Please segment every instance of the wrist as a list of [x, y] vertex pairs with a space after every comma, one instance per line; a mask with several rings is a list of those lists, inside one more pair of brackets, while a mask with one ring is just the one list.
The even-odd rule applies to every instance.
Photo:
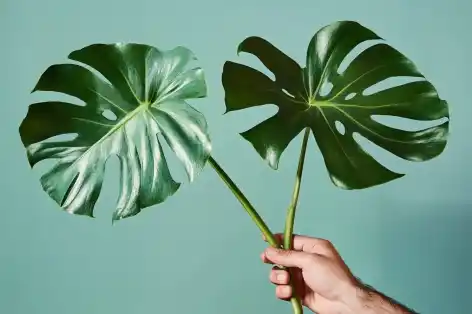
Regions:
[[370, 291], [361, 283], [356, 284], [358, 285], [353, 286], [351, 291], [346, 297], [343, 302], [347, 310], [345, 314], [367, 314], [380, 313], [373, 308], [372, 303], [376, 303], [377, 296], [374, 291]]
[[346, 289], [341, 299], [340, 298], [341, 303], [341, 307], [340, 314], [364, 314], [363, 309], [363, 305], [367, 299], [367, 292], [364, 286], [361, 282], [357, 280]]
[[342, 312], [344, 314], [411, 314], [416, 312], [411, 311], [375, 290], [359, 281], [357, 281], [347, 292], [342, 300], [344, 308]]

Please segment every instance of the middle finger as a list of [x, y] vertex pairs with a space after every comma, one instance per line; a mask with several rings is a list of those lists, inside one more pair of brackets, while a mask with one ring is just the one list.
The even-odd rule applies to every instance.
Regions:
[[271, 282], [278, 285], [285, 285], [289, 283], [289, 279], [290, 279], [289, 273], [285, 270], [281, 270], [275, 268], [271, 270], [270, 275], [269, 277]]

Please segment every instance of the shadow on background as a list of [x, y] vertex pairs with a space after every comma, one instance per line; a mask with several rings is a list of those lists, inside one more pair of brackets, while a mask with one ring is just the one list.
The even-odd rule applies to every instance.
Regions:
[[422, 204], [405, 207], [398, 211], [382, 215], [381, 227], [378, 235], [379, 251], [379, 257], [381, 269], [379, 283], [384, 283], [383, 287], [376, 288], [421, 313], [437, 314], [446, 313], [469, 314], [472, 307], [472, 247], [471, 243], [472, 235], [472, 204], [453, 205], [440, 204], [428, 205]]

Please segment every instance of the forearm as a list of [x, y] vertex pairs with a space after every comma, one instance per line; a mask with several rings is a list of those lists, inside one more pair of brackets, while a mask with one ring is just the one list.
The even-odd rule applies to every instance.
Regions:
[[350, 299], [346, 303], [348, 309], [347, 313], [364, 314], [419, 314], [396, 301], [375, 290], [375, 289], [368, 285], [359, 282], [355, 292]]

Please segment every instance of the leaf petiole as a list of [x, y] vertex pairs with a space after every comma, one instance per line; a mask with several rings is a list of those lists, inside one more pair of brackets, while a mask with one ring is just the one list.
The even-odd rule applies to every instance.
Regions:
[[[288, 208], [287, 213], [284, 233], [283, 242], [283, 248], [287, 250], [292, 249], [292, 241], [295, 216], [299, 196], [304, 163], [307, 145], [309, 137], [310, 132], [310, 128], [306, 128], [304, 135], [299, 159], [294, 189], [291, 202]], [[303, 312], [302, 306], [297, 291], [294, 290], [295, 292], [290, 300], [295, 314], [296, 313], [299, 314]], [[295, 278], [291, 274], [290, 278]], [[291, 282], [293, 289], [295, 286]]]
[[289, 206], [287, 212], [284, 234], [284, 238], [283, 245], [284, 249], [292, 249], [292, 241], [293, 231], [295, 216], [300, 190], [302, 176], [307, 146], [308, 141], [310, 132], [310, 128], [306, 128], [304, 133], [298, 165], [294, 189], [290, 205]]
[[210, 165], [217, 173], [222, 180], [235, 196], [252, 219], [265, 237], [270, 245], [273, 247], [279, 247], [279, 244], [273, 234], [268, 227], [256, 210], [238, 187], [226, 173], [216, 161], [213, 157], [209, 156], [208, 162]]
[[[243, 193], [215, 160], [211, 155], [207, 161], [210, 165], [217, 173], [222, 180], [235, 196], [252, 219], [272, 247], [280, 248], [281, 246], [262, 218]], [[294, 314], [303, 314], [303, 309], [300, 301], [295, 293], [291, 300]], [[302, 161], [304, 157], [306, 149], [306, 143], [308, 139], [309, 129], [305, 134], [304, 143], [302, 147], [303, 155]], [[300, 183], [298, 179], [297, 183], [296, 192], [295, 202], [292, 201], [292, 204], [297, 204]], [[297, 178], [301, 178], [301, 174], [303, 166], [303, 161], [300, 169], [300, 162], [299, 165], [299, 169], [300, 175], [297, 174]], [[295, 208], [289, 212], [292, 212], [294, 217]], [[291, 283], [293, 289], [295, 290], [294, 284]], [[292, 228], [293, 226], [293, 218], [292, 220]], [[282, 269], [286, 267], [278, 267]]]

